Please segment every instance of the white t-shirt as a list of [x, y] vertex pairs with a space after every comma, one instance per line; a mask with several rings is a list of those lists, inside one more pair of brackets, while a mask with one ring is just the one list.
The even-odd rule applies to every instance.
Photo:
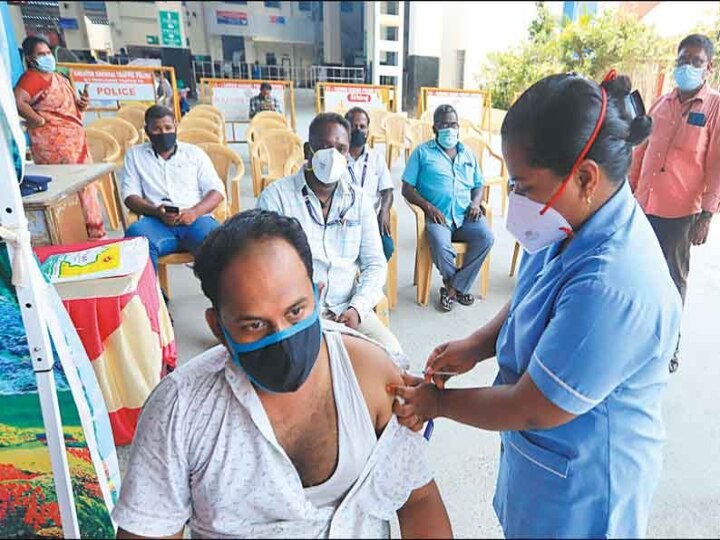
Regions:
[[209, 192], [214, 190], [225, 195], [224, 183], [219, 177], [208, 155], [200, 148], [192, 144], [177, 142], [177, 152], [167, 160], [156, 154], [149, 142], [130, 148], [126, 154], [122, 176], [122, 190], [123, 200], [132, 195], [138, 195], [156, 206], [164, 203], [178, 206], [182, 208], [189, 208], [199, 203]]
[[[145, 405], [132, 448], [128, 469], [113, 516], [119, 527], [137, 535], [149, 537], [165, 536], [176, 533], [188, 522], [194, 537], [231, 538], [308, 538], [389, 537], [389, 521], [414, 490], [425, 485], [431, 480], [426, 441], [421, 436], [399, 425], [393, 415], [349, 492], [336, 507], [315, 507], [307, 497], [296, 469], [275, 437], [271, 424], [253, 387], [242, 370], [231, 361], [224, 347], [218, 346], [194, 359], [165, 378], [153, 392]], [[344, 347], [340, 333], [323, 329], [329, 348]]]
[[393, 180], [382, 153], [365, 145], [363, 153], [355, 160], [352, 155], [348, 154], [348, 163], [354, 174], [353, 182], [363, 187], [363, 191], [369, 198], [374, 207], [376, 214], [380, 209], [380, 193], [387, 189], [393, 189]]

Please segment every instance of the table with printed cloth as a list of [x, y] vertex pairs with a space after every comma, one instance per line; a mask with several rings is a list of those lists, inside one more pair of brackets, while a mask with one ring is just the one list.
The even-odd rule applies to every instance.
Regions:
[[[146, 239], [140, 238], [129, 240], [109, 240], [70, 245], [37, 247], [35, 251], [46, 274], [54, 284], [74, 325], [91, 361], [106, 403], [116, 445], [124, 445], [132, 442], [141, 409], [147, 397], [167, 372], [175, 368], [177, 356], [174, 334], [168, 311], [161, 295], [155, 272], [149, 258]], [[78, 257], [69, 262], [65, 257]], [[60, 268], [54, 274], [49, 270]]]

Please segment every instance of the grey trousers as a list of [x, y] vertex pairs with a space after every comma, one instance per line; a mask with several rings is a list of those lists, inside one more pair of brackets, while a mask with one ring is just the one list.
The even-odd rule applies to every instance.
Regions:
[[[426, 223], [426, 234], [430, 247], [433, 262], [440, 272], [445, 283], [464, 294], [469, 294], [485, 259], [494, 243], [494, 237], [484, 216], [475, 222], [467, 218], [459, 229], [454, 224], [450, 226], [444, 224]], [[462, 268], [457, 269], [455, 263], [456, 253], [452, 246], [452, 242], [464, 242], [469, 244]]]

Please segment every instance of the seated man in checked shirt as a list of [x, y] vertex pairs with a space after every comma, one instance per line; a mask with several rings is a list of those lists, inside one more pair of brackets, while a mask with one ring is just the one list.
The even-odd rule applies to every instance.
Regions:
[[363, 196], [362, 187], [354, 185], [350, 180], [347, 161], [350, 127], [346, 119], [335, 113], [321, 113], [313, 120], [309, 129], [309, 139], [305, 146], [306, 165], [296, 174], [274, 182], [262, 192], [257, 207], [296, 218], [302, 226], [308, 238], [312, 251], [315, 283], [321, 286], [321, 316], [344, 324], [379, 342], [395, 353], [402, 351], [399, 342], [389, 329], [378, 318], [373, 309], [382, 297], [387, 274], [387, 264], [382, 247], [376, 214], [370, 199]]
[[397, 514], [403, 538], [440, 538], [452, 535], [448, 517], [428, 465], [427, 444], [423, 437], [399, 425], [391, 410], [392, 397], [385, 388], [401, 382], [399, 370], [380, 347], [339, 324], [320, 320], [317, 290], [313, 283], [312, 257], [306, 236], [296, 220], [257, 209], [238, 214], [214, 231], [200, 248], [194, 269], [211, 304], [205, 319], [222, 344], [183, 365], [160, 383], [144, 406], [118, 502], [113, 513], [120, 538], [181, 538], [187, 521], [194, 538], [389, 538], [389, 520]]
[[282, 113], [282, 106], [277, 98], [272, 95], [272, 86], [268, 82], [263, 82], [260, 87], [260, 93], [256, 96], [252, 97], [249, 104], [249, 118], [251, 119], [258, 113], [264, 111], [272, 111]]

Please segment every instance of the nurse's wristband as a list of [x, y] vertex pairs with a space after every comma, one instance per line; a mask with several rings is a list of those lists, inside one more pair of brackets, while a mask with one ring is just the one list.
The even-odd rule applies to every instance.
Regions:
[[713, 213], [704, 210], [700, 213], [699, 217], [702, 219], [710, 219], [713, 217]]

